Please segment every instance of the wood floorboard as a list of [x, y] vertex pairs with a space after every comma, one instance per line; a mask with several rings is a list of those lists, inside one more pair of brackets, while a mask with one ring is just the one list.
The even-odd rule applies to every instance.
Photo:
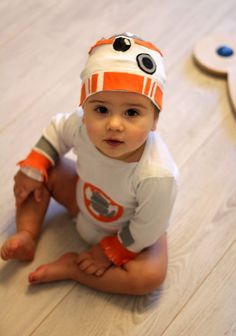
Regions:
[[236, 257], [236, 241], [233, 243], [206, 280], [200, 288], [196, 291], [194, 295], [188, 303], [162, 336], [182, 336], [189, 335], [194, 336], [200, 335], [204, 336], [211, 335], [236, 335], [235, 305], [236, 297], [235, 282], [236, 284], [236, 265], [235, 261]]

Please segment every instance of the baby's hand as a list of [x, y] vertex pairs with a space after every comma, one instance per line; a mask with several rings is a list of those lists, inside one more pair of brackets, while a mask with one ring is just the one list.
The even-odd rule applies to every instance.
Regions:
[[15, 176], [14, 179], [15, 182], [14, 187], [14, 192], [16, 203], [16, 207], [20, 207], [24, 201], [28, 198], [28, 197], [32, 192], [34, 195], [34, 199], [38, 202], [40, 202], [42, 198], [42, 192], [43, 188], [42, 186], [42, 182], [37, 181], [29, 177], [24, 174], [19, 170]]
[[90, 275], [102, 276], [105, 272], [112, 264], [112, 262], [107, 258], [99, 244], [96, 244], [88, 250], [81, 253], [79, 255], [77, 259], [77, 264], [79, 268], [87, 274]]

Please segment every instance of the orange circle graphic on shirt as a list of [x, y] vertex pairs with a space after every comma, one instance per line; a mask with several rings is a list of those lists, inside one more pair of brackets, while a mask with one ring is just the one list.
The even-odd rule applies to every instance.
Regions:
[[123, 207], [118, 204], [115, 202], [100, 189], [89, 183], [84, 183], [83, 191], [84, 199], [84, 203], [88, 211], [91, 215], [93, 217], [98, 220], [102, 222], [112, 222], [118, 219], [122, 216], [123, 212]]

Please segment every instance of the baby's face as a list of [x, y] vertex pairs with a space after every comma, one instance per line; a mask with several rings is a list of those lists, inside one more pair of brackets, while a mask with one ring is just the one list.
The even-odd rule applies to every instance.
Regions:
[[88, 98], [84, 105], [84, 116], [83, 120], [90, 140], [96, 147], [101, 152], [108, 157], [128, 162], [134, 162], [139, 160], [143, 152], [146, 140], [149, 132], [155, 130], [157, 121], [157, 115], [154, 107], [151, 101], [146, 97], [136, 93], [122, 92], [103, 91], [95, 94]]

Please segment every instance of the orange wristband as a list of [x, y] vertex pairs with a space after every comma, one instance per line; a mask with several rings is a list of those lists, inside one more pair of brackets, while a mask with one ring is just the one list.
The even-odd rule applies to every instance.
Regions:
[[32, 150], [25, 160], [20, 161], [18, 164], [21, 167], [30, 167], [35, 169], [39, 171], [43, 176], [45, 181], [49, 180], [48, 179], [48, 175], [47, 172], [49, 168], [53, 165], [51, 161], [46, 157], [42, 154], [34, 150]]
[[130, 251], [123, 246], [120, 242], [117, 236], [110, 236], [103, 238], [99, 243], [105, 254], [115, 265], [120, 266], [135, 258], [138, 253], [137, 253]]

